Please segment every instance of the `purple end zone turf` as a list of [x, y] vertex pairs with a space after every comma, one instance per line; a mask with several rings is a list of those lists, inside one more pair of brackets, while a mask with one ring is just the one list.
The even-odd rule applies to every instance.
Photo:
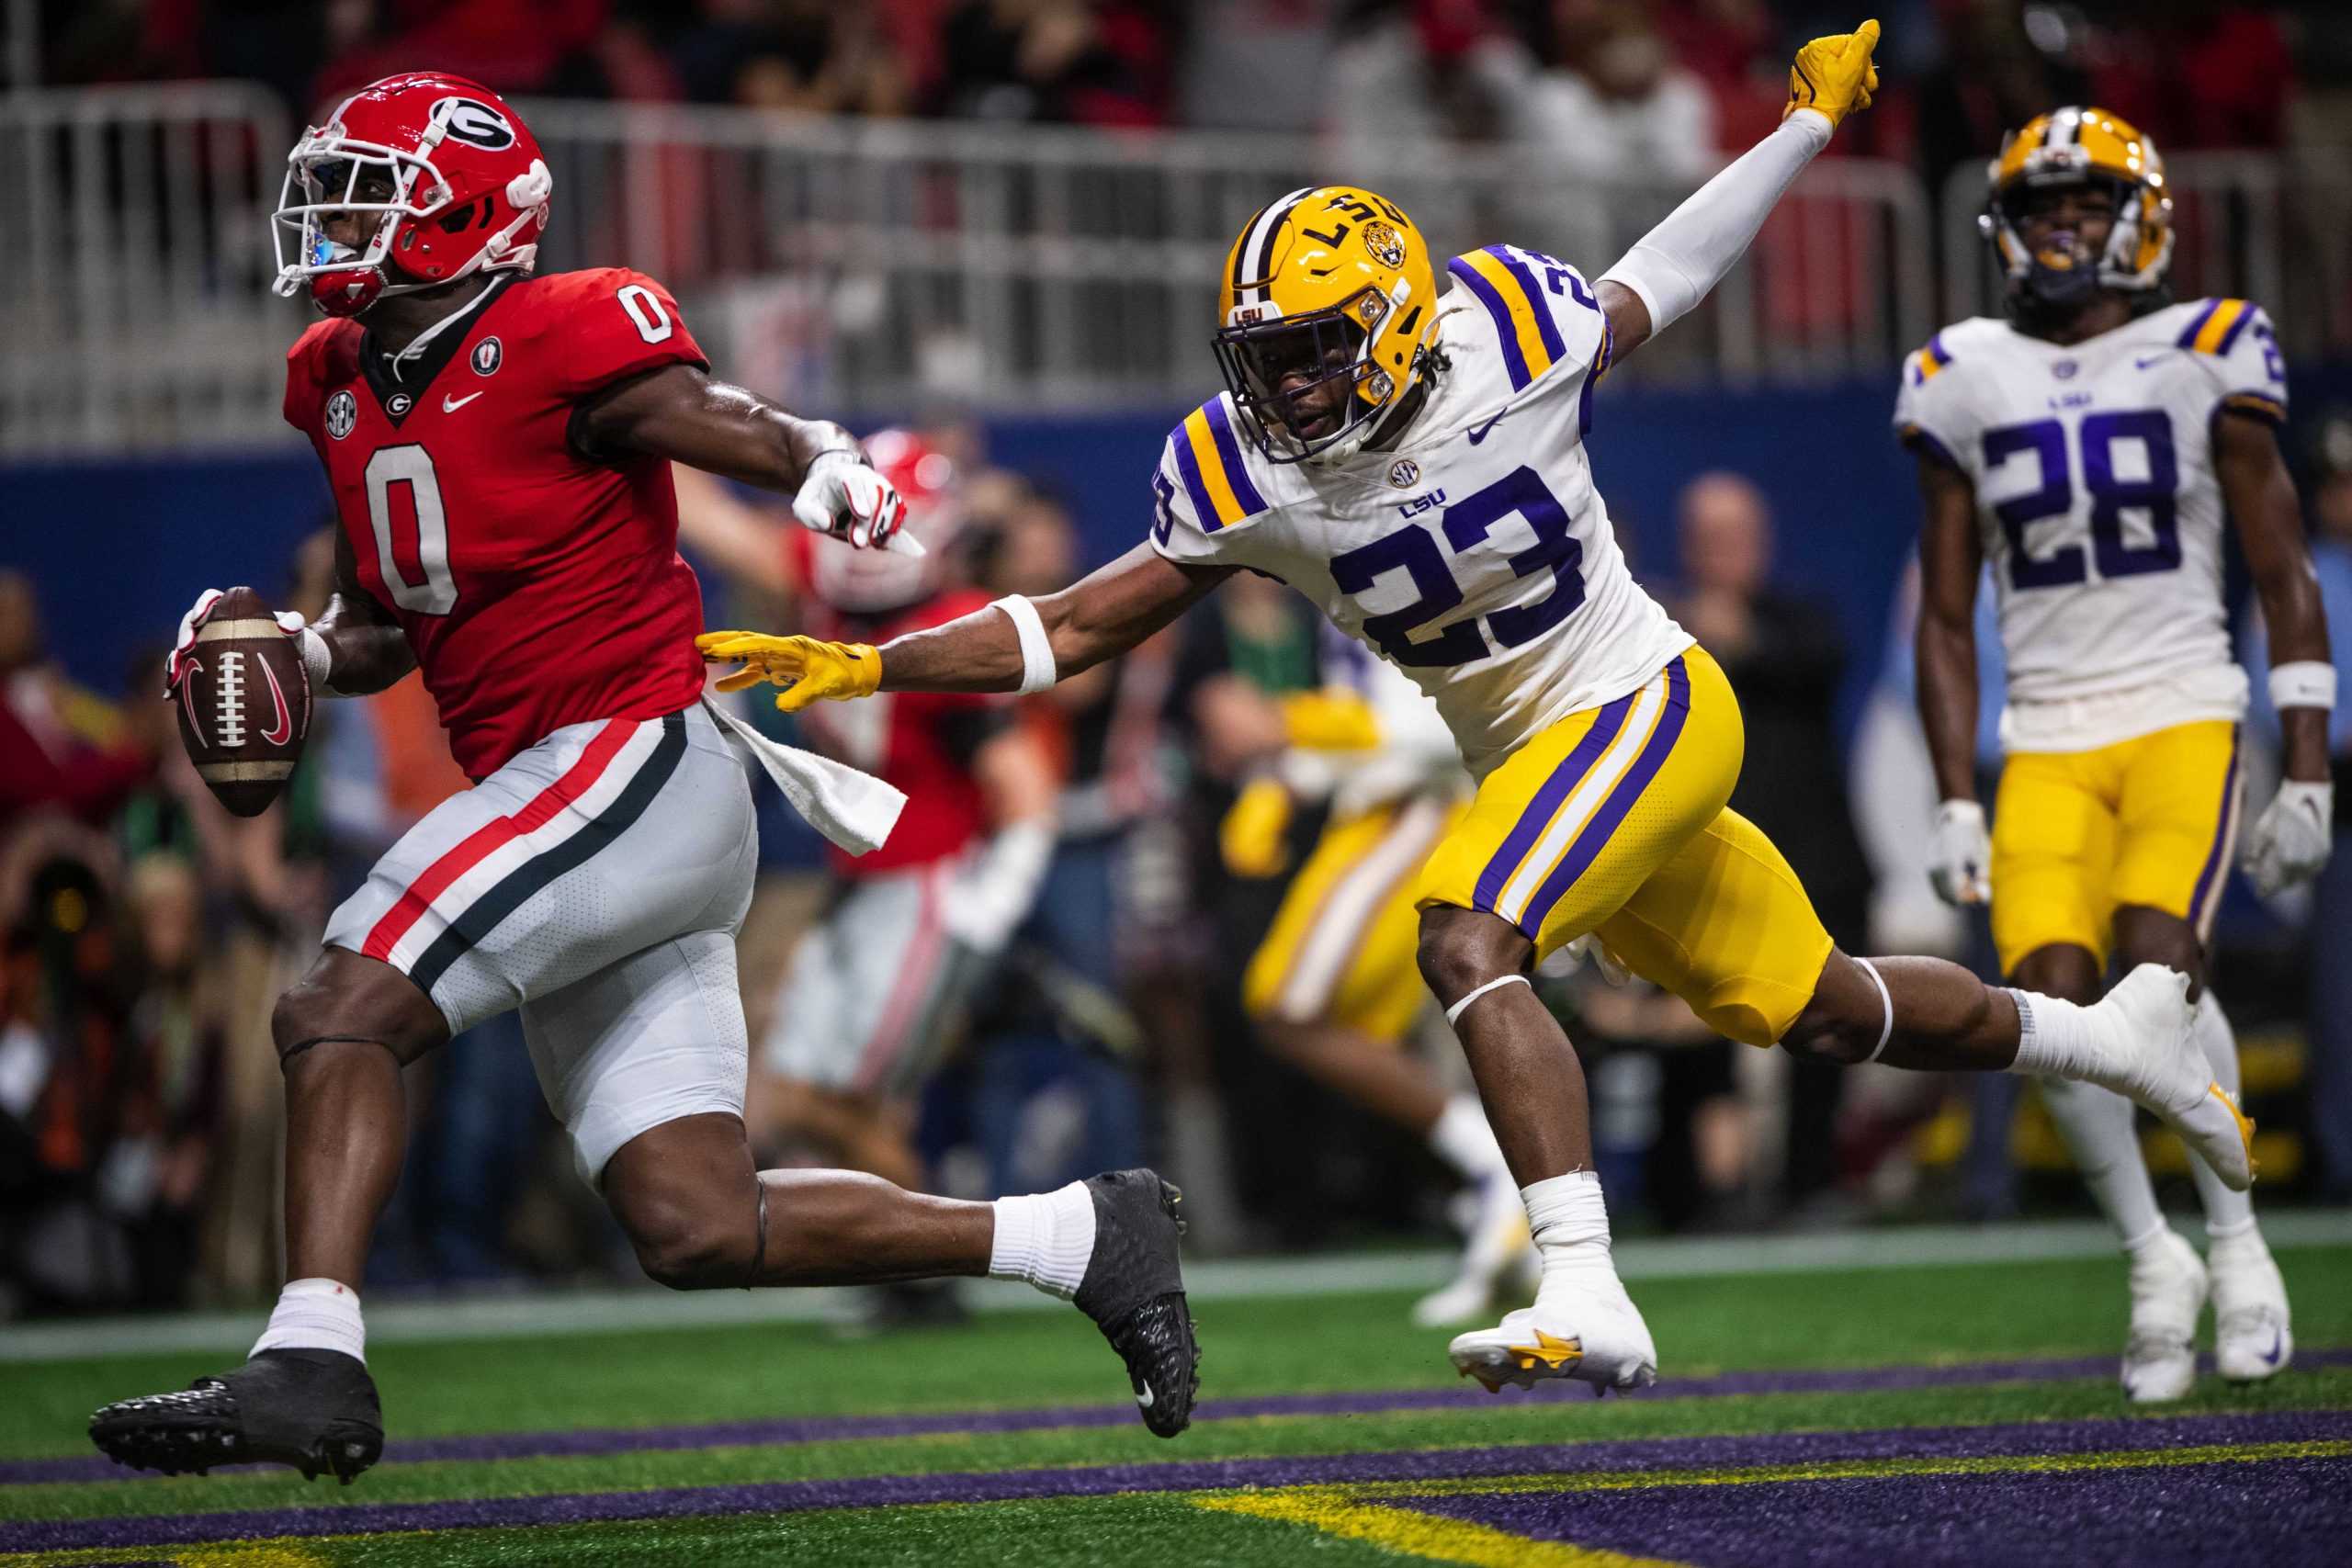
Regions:
[[2352, 1524], [2352, 1459], [2290, 1459], [2077, 1472], [1852, 1478], [1782, 1483], [1385, 1499], [1384, 1506], [1474, 1522], [1514, 1535], [1682, 1562], [1738, 1562], [1745, 1568], [1792, 1568], [1826, 1562], [1901, 1563], [1909, 1568], [2130, 1563], [2132, 1568], [2213, 1568], [2217, 1564], [2261, 1564], [2265, 1568], [2335, 1568], [2346, 1561], [2346, 1535]]
[[1675, 1470], [1889, 1458], [2036, 1455], [2298, 1440], [2352, 1440], [2352, 1410], [1920, 1428], [1492, 1447], [1437, 1450], [859, 1478], [398, 1504], [365, 1504], [153, 1517], [0, 1524], [0, 1552], [124, 1548], [264, 1538], [526, 1526], [900, 1505], [1003, 1501], [1025, 1498], [1604, 1471]]
[[[391, 1441], [382, 1463], [481, 1462], [538, 1457], [594, 1456], [741, 1446], [782, 1446], [825, 1441], [1127, 1426], [1136, 1418], [1127, 1404], [1004, 1410], [808, 1417], [649, 1427], [506, 1433]], [[1748, 1371], [1673, 1381], [1633, 1396], [1645, 1400], [1707, 1398], [1788, 1393], [1871, 1393], [2112, 1377], [2116, 1362], [2109, 1357], [1963, 1362], [1942, 1366], [1896, 1366], [1845, 1370]], [[1468, 1382], [1424, 1389], [1331, 1393], [1204, 1401], [1195, 1422], [1352, 1416], [1487, 1408], [1501, 1404], [1590, 1398], [1588, 1385], [1562, 1380], [1490, 1398]], [[137, 1474], [97, 1454], [0, 1462], [0, 1485], [134, 1479]], [[2352, 1364], [2352, 1349], [2299, 1350], [2298, 1369]]]

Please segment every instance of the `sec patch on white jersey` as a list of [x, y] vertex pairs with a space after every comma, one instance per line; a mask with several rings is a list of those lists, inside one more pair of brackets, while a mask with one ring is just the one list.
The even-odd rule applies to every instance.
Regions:
[[1181, 564], [1246, 566], [1276, 577], [1309, 597], [1335, 625], [1405, 671], [1437, 703], [1473, 774], [1480, 777], [1550, 724], [1634, 691], [1692, 641], [1630, 577], [1584, 453], [1594, 379], [1607, 367], [1608, 328], [1589, 287], [1576, 270], [1533, 251], [1497, 244], [1448, 264], [1455, 286], [1439, 299], [1436, 346], [1443, 361], [1427, 401], [1396, 446], [1329, 464], [1272, 464], [1237, 435], [1229, 396], [1202, 406], [1171, 431], [1155, 478], [1154, 547]]
[[2024, 334], [2005, 321], [1979, 317], [1948, 327], [1905, 363], [1894, 421], [1903, 441], [1934, 450], [1973, 481], [1984, 554], [1993, 572], [2008, 670], [2011, 745], [2030, 750], [2101, 746], [2188, 720], [2242, 716], [2246, 683], [2232, 655], [2222, 589], [2225, 510], [2212, 459], [2211, 422], [2223, 409], [2278, 423], [2286, 412], [2285, 371], [2267, 318], [2251, 302], [2222, 298], [2169, 306], [2081, 343], [2063, 345]]

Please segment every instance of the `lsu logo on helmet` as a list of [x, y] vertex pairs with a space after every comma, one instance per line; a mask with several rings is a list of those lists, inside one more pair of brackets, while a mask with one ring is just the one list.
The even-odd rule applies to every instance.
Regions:
[[[2068, 106], [2038, 117], [2006, 138], [2001, 152], [1989, 166], [1990, 196], [1978, 225], [2002, 265], [2013, 305], [2067, 306], [2099, 288], [2153, 296], [2161, 288], [2173, 253], [2172, 202], [2162, 157], [2151, 141], [2128, 122], [2098, 107]], [[2096, 252], [2053, 233], [2039, 245], [2029, 245], [2022, 230], [2037, 193], [2081, 185], [2103, 188], [2113, 196], [2114, 212], [2107, 240]]]
[[[1436, 286], [1426, 243], [1406, 213], [1382, 197], [1356, 186], [1328, 186], [1295, 190], [1254, 214], [1229, 251], [1221, 283], [1215, 350], [1246, 434], [1271, 461], [1334, 460], [1354, 454], [1429, 371]], [[1326, 407], [1334, 386], [1344, 394], [1336, 408]]]

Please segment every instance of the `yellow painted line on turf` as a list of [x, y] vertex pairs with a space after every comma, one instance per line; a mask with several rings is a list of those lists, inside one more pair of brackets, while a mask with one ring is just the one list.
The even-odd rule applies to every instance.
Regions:
[[58, 1551], [0, 1554], [0, 1565], [38, 1564], [42, 1568], [71, 1568], [79, 1564], [118, 1563], [131, 1560], [169, 1562], [178, 1568], [329, 1568], [335, 1560], [317, 1549], [333, 1541], [382, 1541], [386, 1536], [306, 1539], [298, 1544], [293, 1539], [280, 1538], [212, 1545], [169, 1548], [113, 1546]]
[[2053, 1473], [2299, 1459], [2352, 1457], [2352, 1439], [2328, 1439], [2073, 1454], [1861, 1460], [1716, 1470], [1659, 1470], [1552, 1473], [1351, 1483], [1329, 1489], [1363, 1502], [1395, 1497], [1650, 1489], [1690, 1485], [1743, 1485], [1809, 1481], [1973, 1474]]
[[1191, 1499], [1197, 1507], [1309, 1527], [1328, 1535], [1368, 1542], [1399, 1553], [1477, 1568], [1679, 1568], [1668, 1562], [1560, 1542], [1540, 1541], [1474, 1523], [1356, 1501], [1350, 1487], [1299, 1487], [1269, 1492], [1202, 1495]]
[[1305, 1526], [1422, 1558], [1484, 1568], [1675, 1568], [1668, 1562], [1562, 1542], [1539, 1541], [1484, 1526], [1382, 1505], [1381, 1499], [1506, 1494], [1532, 1495], [1696, 1485], [1740, 1485], [1883, 1477], [2080, 1472], [2105, 1470], [2352, 1456], [2352, 1440], [2315, 1440], [2112, 1451], [2079, 1455], [1976, 1456], [1942, 1459], [1852, 1461], [1723, 1470], [1681, 1470], [1453, 1478], [1194, 1494], [1189, 1499], [1195, 1506]]

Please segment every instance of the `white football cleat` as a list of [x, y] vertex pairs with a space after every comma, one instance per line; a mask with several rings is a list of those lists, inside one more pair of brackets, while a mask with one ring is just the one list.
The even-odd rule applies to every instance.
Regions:
[[1496, 1327], [1459, 1335], [1449, 1345], [1449, 1355], [1461, 1376], [1474, 1377], [1492, 1393], [1507, 1383], [1525, 1388], [1545, 1380], [1570, 1379], [1594, 1383], [1597, 1394], [1610, 1388], [1646, 1388], [1657, 1382], [1657, 1356], [1651, 1335], [1638, 1311], [1619, 1288], [1613, 1301], [1599, 1294], [1513, 1311]]
[[1523, 1200], [1507, 1168], [1497, 1165], [1463, 1195], [1470, 1201], [1465, 1243], [1453, 1280], [1417, 1301], [1409, 1315], [1415, 1326], [1429, 1328], [1458, 1326], [1486, 1317], [1506, 1276], [1528, 1273], [1525, 1265], [1536, 1257]]
[[2241, 1113], [2235, 1098], [2212, 1080], [2209, 1062], [2191, 1032], [2193, 1012], [2187, 998], [2188, 978], [2176, 970], [2154, 964], [2138, 965], [2085, 1013], [2086, 1021], [2098, 1029], [2112, 1072], [2092, 1081], [2124, 1095], [2157, 1115], [2233, 1190], [2247, 1190], [2256, 1173], [2250, 1146], [2255, 1125]]
[[2136, 1403], [2169, 1402], [2188, 1396], [2196, 1379], [2195, 1333], [2208, 1293], [2208, 1271], [2191, 1245], [2168, 1227], [2131, 1257], [2129, 1280], [2131, 1295], [2130, 1330], [2120, 1367], [2120, 1384], [2128, 1398]]
[[2216, 1320], [2216, 1359], [2222, 1376], [2233, 1382], [2254, 1382], [2272, 1377], [2290, 1364], [2294, 1344], [2284, 1281], [2258, 1230], [2250, 1229], [2241, 1235], [2212, 1240], [2208, 1256]]

